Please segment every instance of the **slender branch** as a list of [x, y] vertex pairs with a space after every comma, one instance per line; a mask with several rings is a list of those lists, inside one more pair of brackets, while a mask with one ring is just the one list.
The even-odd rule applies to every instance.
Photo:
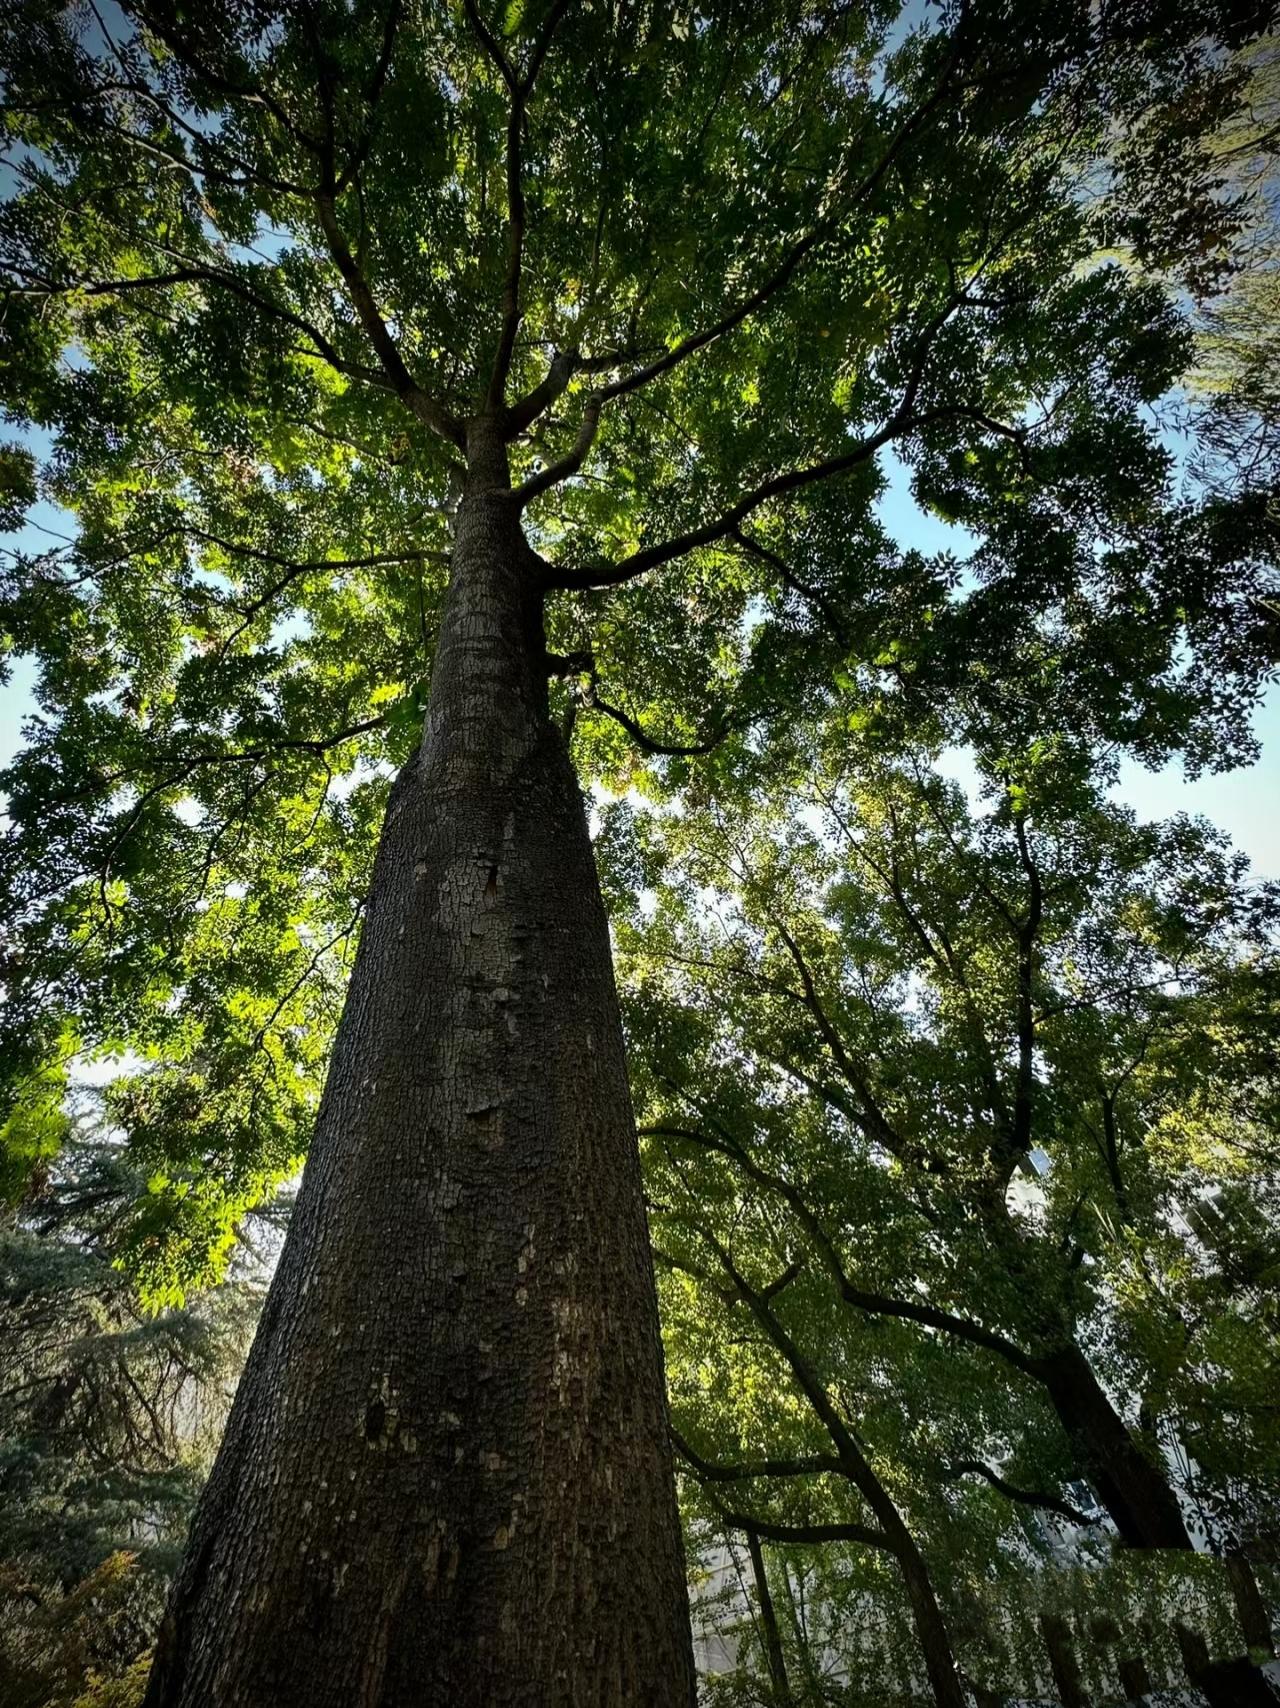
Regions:
[[467, 17], [507, 87], [510, 96], [506, 140], [507, 233], [507, 260], [502, 299], [502, 325], [487, 388], [487, 406], [492, 412], [501, 408], [522, 316], [520, 294], [526, 226], [526, 207], [523, 188], [522, 139], [529, 98], [550, 46], [552, 35], [572, 0], [555, 0], [537, 37], [524, 78], [519, 77], [514, 65], [482, 18], [476, 0], [464, 0]]
[[581, 468], [596, 438], [604, 400], [601, 392], [593, 392], [586, 401], [578, 433], [572, 446], [564, 455], [527, 479], [514, 492], [515, 501], [522, 507], [543, 492], [571, 477]]
[[876, 164], [846, 195], [839, 184], [832, 187], [832, 199], [838, 199], [838, 206], [812, 226], [788, 251], [777, 268], [759, 286], [711, 325], [685, 338], [657, 360], [603, 389], [604, 401], [635, 391], [666, 373], [693, 354], [726, 335], [761, 308], [789, 283], [797, 270], [839, 220], [847, 218], [850, 208], [874, 193], [906, 145], [937, 110], [950, 91], [952, 76], [959, 61], [965, 19], [963, 12], [953, 37], [953, 53], [930, 97], [911, 112], [890, 141]]
[[600, 698], [593, 690], [588, 690], [583, 703], [590, 709], [604, 714], [620, 725], [643, 751], [654, 756], [689, 757], [708, 754], [723, 743], [731, 732], [731, 726], [724, 722], [714, 735], [702, 741], [687, 744], [665, 743], [649, 737], [637, 721], [625, 712]]
[[0, 267], [23, 275], [33, 282], [8, 290], [12, 296], [47, 297], [81, 294], [90, 297], [125, 294], [129, 292], [186, 283], [200, 283], [215, 285], [272, 317], [302, 332], [316, 346], [313, 352], [341, 374], [386, 388], [391, 383], [379, 370], [345, 360], [320, 330], [303, 316], [253, 289], [241, 277], [227, 270], [195, 263], [152, 275], [114, 280], [75, 280], [59, 284], [40, 278], [15, 261], [0, 260]]
[[355, 261], [337, 218], [334, 193], [327, 191], [316, 196], [316, 205], [331, 257], [343, 280], [361, 323], [378, 357], [389, 384], [413, 414], [438, 434], [461, 448], [465, 448], [465, 436], [461, 421], [421, 388], [410, 372], [378, 308], [368, 281]]
[[376, 110], [387, 81], [396, 37], [403, 15], [403, 0], [390, 0], [384, 24], [383, 40], [377, 63], [366, 94], [366, 114], [359, 141], [343, 171], [337, 175], [334, 192], [339, 196], [356, 181], [367, 157], [374, 136]]
[[751, 556], [773, 568], [785, 587], [797, 592], [818, 610], [837, 642], [848, 645], [849, 629], [824, 593], [800, 577], [780, 556], [740, 529], [734, 529], [729, 537]]
[[884, 1146], [891, 1154], [903, 1156], [907, 1148], [879, 1105], [866, 1075], [850, 1056], [838, 1029], [832, 1021], [819, 995], [812, 971], [794, 936], [778, 917], [771, 915], [771, 922], [781, 938], [801, 980], [805, 1001], [840, 1073], [855, 1093], [862, 1113], [859, 1122], [870, 1137]]
[[135, 10], [145, 23], [170, 49], [184, 66], [216, 93], [261, 106], [271, 113], [282, 127], [310, 152], [319, 154], [321, 143], [293, 121], [277, 99], [259, 84], [238, 80], [216, 69], [203, 59], [189, 41], [182, 37], [169, 19], [155, 5], [141, 4], [134, 6], [125, 0], [125, 10]]
[[881, 1530], [854, 1523], [791, 1525], [760, 1519], [750, 1515], [717, 1507], [721, 1519], [728, 1527], [777, 1543], [816, 1544], [845, 1541], [894, 1552], [893, 1544]]
[[1008, 1162], [1010, 1166], [1030, 1150], [1033, 1112], [1035, 1027], [1033, 1002], [1037, 939], [1043, 915], [1044, 895], [1042, 879], [1027, 837], [1024, 813], [1014, 812], [1013, 821], [1019, 859], [1029, 883], [1029, 906], [1017, 933], [1017, 1008], [1018, 1062], [1013, 1127]]
[[696, 549], [732, 535], [750, 514], [772, 499], [847, 472], [873, 458], [880, 449], [915, 423], [896, 414], [879, 430], [841, 455], [772, 477], [744, 495], [718, 517], [656, 546], [639, 550], [612, 564], [603, 564], [582, 570], [554, 569], [550, 588], [579, 589], [618, 586]]
[[830, 1473], [840, 1473], [842, 1468], [839, 1458], [832, 1454], [819, 1454], [793, 1458], [768, 1458], [731, 1465], [718, 1464], [707, 1460], [697, 1453], [673, 1426], [671, 1438], [679, 1454], [697, 1473], [702, 1481], [731, 1482], [770, 1478], [788, 1478]]
[[679, 1138], [716, 1151], [735, 1161], [750, 1178], [776, 1192], [792, 1207], [835, 1281], [844, 1302], [864, 1312], [910, 1321], [952, 1335], [995, 1353], [1023, 1373], [1042, 1380], [1036, 1362], [1011, 1340], [966, 1318], [925, 1302], [899, 1299], [856, 1286], [848, 1276], [831, 1237], [804, 1198], [802, 1191], [784, 1178], [764, 1168], [744, 1149], [694, 1128], [665, 1123], [638, 1127], [638, 1135]]
[[1017, 1503], [1050, 1510], [1081, 1526], [1091, 1526], [1098, 1522], [1098, 1518], [1089, 1516], [1065, 1500], [1050, 1493], [1024, 1490], [1012, 1485], [984, 1462], [976, 1460], [961, 1460], [942, 1468], [940, 1475], [948, 1479], [957, 1479], [967, 1474], [981, 1475], [996, 1490]]

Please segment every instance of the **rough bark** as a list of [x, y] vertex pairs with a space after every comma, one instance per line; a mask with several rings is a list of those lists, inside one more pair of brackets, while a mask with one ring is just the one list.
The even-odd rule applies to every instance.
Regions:
[[1068, 1621], [1062, 1615], [1043, 1614], [1038, 1621], [1049, 1657], [1052, 1675], [1062, 1708], [1088, 1708], [1088, 1703]]
[[361, 943], [314, 1139], [285, 1248], [159, 1639], [146, 1708], [691, 1708], [694, 1676], [652, 1273], [607, 930], [577, 781], [546, 709], [540, 598], [497, 439], [475, 423], [423, 746], [392, 789]]
[[1071, 1344], [1036, 1361], [1036, 1373], [1045, 1385], [1064, 1428], [1080, 1456], [1081, 1464], [1124, 1542], [1127, 1546], [1187, 1550], [1192, 1546], [1176, 1495], [1162, 1471], [1141, 1449], [1103, 1389], [1085, 1356]]

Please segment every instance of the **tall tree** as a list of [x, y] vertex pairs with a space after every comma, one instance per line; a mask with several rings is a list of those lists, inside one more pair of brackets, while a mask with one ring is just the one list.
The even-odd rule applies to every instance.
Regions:
[[[155, 1188], [134, 1223], [134, 1252], [157, 1297], [223, 1262], [241, 1212], [310, 1152], [289, 1238], [159, 1643], [151, 1705], [203, 1702], [688, 1702], [693, 1686], [650, 1263], [609, 947], [577, 780], [554, 719], [549, 681], [581, 673], [593, 711], [652, 744], [640, 719], [607, 698], [610, 676], [648, 688], [676, 748], [707, 739], [689, 720], [746, 676], [738, 634], [752, 594], [775, 583], [784, 522], [871, 542], [876, 454], [897, 442], [994, 515], [1052, 490], [1064, 540], [1159, 507], [1163, 460], [1139, 414], [1179, 370], [1184, 340], [1160, 294], [1078, 266], [1091, 248], [1075, 189], [1121, 64], [1154, 45], [1162, 65], [1218, 27], [1248, 33], [1247, 7], [1111, 10], [959, 4], [893, 39], [891, 5], [517, 5], [498, 23], [480, 6], [130, 2], [116, 14], [31, 0], [5, 25], [6, 119], [18, 189], [0, 211], [13, 415], [57, 432], [45, 490], [78, 514], [73, 548], [16, 560], [7, 625], [43, 662], [44, 722], [13, 772], [9, 904], [22, 929], [4, 1014], [9, 1147], [21, 1171], [57, 1142], [60, 1087], [76, 1050], [130, 1047], [155, 1063], [117, 1086], [114, 1105]], [[356, 935], [360, 942], [317, 1111], [328, 1029]], [[731, 724], [770, 709], [770, 684], [753, 682]], [[19, 495], [28, 475], [19, 449], [4, 464]]]
[[[1275, 897], [1201, 824], [1142, 827], [1104, 800], [1073, 753], [1003, 754], [986, 811], [975, 811], [916, 754], [895, 764], [882, 754], [883, 733], [851, 736], [844, 711], [828, 724], [830, 774], [810, 750], [795, 786], [759, 789], [741, 817], [686, 790], [675, 812], [612, 808], [603, 832], [657, 1226], [680, 1450], [705, 1488], [695, 1512], [779, 1543], [894, 1548], [868, 1521], [838, 1448], [843, 1430], [888, 1485], [940, 1613], [970, 1638], [952, 1645], [977, 1676], [998, 1689], [1014, 1663], [987, 1655], [963, 1606], [971, 1584], [1043, 1575], [1042, 1606], [1054, 1606], [1051, 1523], [1068, 1522], [1073, 1548], [1101, 1563], [1109, 1532], [1080, 1508], [1079, 1478], [1091, 1478], [1124, 1543], [1182, 1554], [1147, 1566], [1148, 1616], [1165, 1600], [1162, 1666], [1176, 1665], [1171, 1616], [1188, 1629], [1211, 1612], [1216, 1653], [1237, 1658], [1211, 1667], [1202, 1635], [1183, 1651], [1204, 1681], [1236, 1671], [1264, 1690], [1241, 1650], [1270, 1635], [1222, 1568], [1191, 1553], [1191, 1515], [1214, 1550], [1251, 1531], [1274, 1501], [1274, 1340], [1266, 1301], [1274, 1156]], [[1030, 1098], [1027, 1149], [1011, 1168], [1001, 1157], [1002, 1110]], [[1032, 1078], [1020, 1088], [1023, 942], [1032, 945]], [[1083, 1420], [1055, 1378], [1065, 1341], [1096, 1404]], [[1142, 1530], [1150, 1488], [1174, 1521], [1167, 1541]], [[1027, 937], [1029, 863], [1037, 868], [1044, 910]], [[1180, 1581], [1197, 1601], [1212, 1584], [1207, 1606], [1178, 1609]], [[1138, 1467], [1108, 1477], [1108, 1450]]]
[[[1168, 1455], [1179, 1429], [1222, 1401], [1221, 1367], [1239, 1372], [1231, 1459], [1271, 1483], [1270, 1423], [1253, 1385], [1272, 1358], [1258, 1282], [1275, 1251], [1256, 1231], [1268, 1215], [1274, 1110], [1275, 888], [1249, 885], [1209, 831], [1181, 821], [1145, 829], [1103, 799], [1068, 742], [989, 757], [992, 810], [978, 815], [915, 754], [897, 763], [876, 756], [880, 735], [850, 734], [844, 715], [829, 724], [828, 767], [814, 754], [802, 785], [737, 818], [722, 806], [651, 818], [619, 871], [648, 873], [657, 910], [624, 935], [641, 979], [631, 1006], [649, 1065], [645, 1130], [705, 1152], [746, 1190], [764, 1192], [847, 1307], [948, 1336], [1002, 1362], [1012, 1380], [1039, 1385], [1125, 1544], [1154, 1549], [1192, 1546]], [[625, 849], [629, 808], [614, 812]], [[1107, 1390], [1137, 1395], [1126, 1413]], [[1229, 1316], [1209, 1302], [1234, 1293]]]

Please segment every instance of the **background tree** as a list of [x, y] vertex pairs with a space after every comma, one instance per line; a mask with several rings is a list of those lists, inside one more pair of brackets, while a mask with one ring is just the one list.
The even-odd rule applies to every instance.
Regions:
[[[653, 1134], [650, 1174], [660, 1210], [693, 1219], [714, 1252], [738, 1239], [789, 1280], [783, 1298], [797, 1302], [815, 1285], [825, 1308], [806, 1300], [806, 1346], [837, 1387], [834, 1359], [874, 1327], [852, 1404], [901, 1411], [906, 1438], [886, 1449], [899, 1474], [914, 1461], [928, 1500], [942, 1497], [938, 1476], [983, 1478], [991, 1492], [1069, 1515], [1073, 1479], [1088, 1476], [1126, 1543], [1188, 1549], [1194, 1484], [1216, 1461], [1207, 1437], [1200, 1471], [1195, 1422], [1228, 1394], [1231, 1466], [1263, 1511], [1270, 1507], [1274, 1465], [1269, 1401], [1275, 1357], [1261, 1277], [1275, 1258], [1259, 1228], [1269, 1217], [1274, 1129], [1274, 894], [1243, 882], [1243, 866], [1202, 823], [1144, 827], [1104, 801], [1078, 751], [1043, 741], [1032, 755], [987, 750], [988, 809], [976, 813], [932, 771], [927, 751], [886, 758], [883, 729], [850, 729], [843, 711], [796, 766], [801, 783], [755, 794], [740, 815], [720, 805], [644, 815], [616, 806], [604, 837], [628, 968], [628, 1016], [645, 1068], [642, 1131]], [[1064, 1336], [1088, 1371], [1089, 1411], [1074, 1402], [1056, 1373]], [[686, 1316], [670, 1294], [666, 1314], [689, 1323], [691, 1369], [709, 1361], [705, 1301]], [[1219, 1552], [1239, 1538], [1204, 1506], [1197, 1516]], [[1141, 1528], [1155, 1511], [1171, 1514], [1168, 1539]], [[1024, 1143], [1010, 1155], [1001, 1135], [1016, 1131], [1021, 1107]], [[983, 1527], [970, 1512], [958, 1532], [976, 1543]], [[924, 1546], [935, 1567], [956, 1545]], [[755, 1439], [754, 1459], [784, 1458]], [[1173, 1464], [1198, 1467], [1180, 1488]], [[1240, 1245], [1227, 1256], [1236, 1204]]]
[[0, 1229], [0, 1337], [4, 1374], [0, 1384], [0, 1695], [15, 1708], [76, 1702], [92, 1680], [113, 1681], [149, 1649], [194, 1502], [214, 1449], [260, 1304], [262, 1288], [246, 1273], [184, 1308], [145, 1314], [130, 1280], [112, 1263], [112, 1231], [140, 1189], [116, 1143], [80, 1129], [39, 1191]]

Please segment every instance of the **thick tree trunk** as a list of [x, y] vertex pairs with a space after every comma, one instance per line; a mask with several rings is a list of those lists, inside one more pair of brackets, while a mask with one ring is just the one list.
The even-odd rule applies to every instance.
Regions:
[[1190, 1550], [1191, 1543], [1177, 1498], [1164, 1473], [1140, 1448], [1098, 1381], [1086, 1357], [1071, 1344], [1037, 1360], [1036, 1369], [1096, 1491], [1126, 1546]]
[[282, 1258], [158, 1643], [146, 1708], [691, 1708], [694, 1686], [684, 1572], [670, 1461], [656, 1305], [610, 949], [580, 794], [564, 748], [546, 713], [540, 598], [498, 445], [473, 428], [468, 486], [458, 516], [452, 577], [422, 749], [392, 790], [361, 943], [309, 1160]]

